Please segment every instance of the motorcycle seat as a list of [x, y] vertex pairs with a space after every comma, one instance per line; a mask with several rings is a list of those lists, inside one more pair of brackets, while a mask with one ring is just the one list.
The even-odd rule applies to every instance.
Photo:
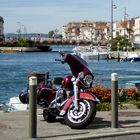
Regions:
[[62, 77], [55, 77], [53, 80], [53, 86], [55, 89], [59, 89], [61, 87], [63, 79]]

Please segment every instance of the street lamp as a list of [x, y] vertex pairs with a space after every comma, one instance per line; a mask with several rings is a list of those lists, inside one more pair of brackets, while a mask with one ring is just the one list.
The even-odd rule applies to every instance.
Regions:
[[116, 5], [115, 6], [113, 0], [111, 0], [111, 39], [113, 39], [113, 10], [117, 8]]
[[124, 38], [125, 36], [125, 32], [127, 24], [126, 17], [127, 19], [128, 15], [126, 12], [126, 8], [124, 8]]
[[111, 41], [113, 37], [113, 0], [111, 0], [111, 29], [110, 27], [111, 33]]

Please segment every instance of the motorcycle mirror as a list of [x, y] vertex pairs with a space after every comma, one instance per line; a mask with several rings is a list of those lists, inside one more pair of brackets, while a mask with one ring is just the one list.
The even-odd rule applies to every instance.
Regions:
[[74, 75], [71, 79], [72, 82], [75, 81], [76, 77], [75, 79]]
[[82, 72], [81, 71], [78, 75], [79, 78], [83, 78], [84, 77], [84, 73]]
[[65, 55], [65, 53], [61, 51], [59, 53], [63, 58]]

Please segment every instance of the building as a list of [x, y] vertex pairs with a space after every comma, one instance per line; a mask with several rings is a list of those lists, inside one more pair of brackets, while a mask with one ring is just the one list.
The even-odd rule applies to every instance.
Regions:
[[64, 40], [75, 41], [82, 41], [96, 43], [102, 42], [106, 42], [108, 39], [108, 35], [109, 29], [106, 22], [99, 22], [84, 20], [85, 21], [75, 22], [71, 22], [63, 26], [62, 33], [63, 38]]
[[[93, 21], [83, 20], [85, 21], [75, 22], [71, 22], [63, 26], [62, 32], [62, 36], [64, 40], [75, 41], [80, 41], [91, 42], [96, 44], [101, 43], [105, 44], [109, 41], [110, 37], [110, 31], [111, 23], [109, 22], [103, 22]], [[127, 19], [127, 18], [113, 22], [113, 38], [116, 38], [118, 35], [123, 36], [129, 39], [132, 43], [135, 42], [140, 42], [140, 17], [136, 17], [138, 18]]]
[[133, 41], [135, 42], [139, 42], [140, 44], [140, 17], [137, 17], [133, 19], [134, 21], [133, 34]]
[[3, 27], [4, 21], [3, 19], [0, 15], [0, 40], [1, 42], [4, 38], [4, 25]]
[[127, 18], [124, 22], [124, 20], [116, 21], [113, 23], [113, 36], [114, 38], [118, 36], [118, 35], [123, 36], [131, 40], [132, 42], [133, 35], [133, 31], [134, 23], [133, 19], [129, 20]]
[[133, 18], [134, 23], [133, 30], [133, 39], [134, 47], [140, 48], [140, 15], [139, 17]]

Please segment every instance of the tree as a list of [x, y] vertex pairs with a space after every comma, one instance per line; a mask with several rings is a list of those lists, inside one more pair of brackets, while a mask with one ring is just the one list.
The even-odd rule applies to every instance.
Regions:
[[112, 45], [112, 50], [117, 50], [117, 46], [119, 42], [119, 46], [122, 51], [123, 47], [129, 47], [127, 46], [131, 47], [131, 44], [130, 40], [123, 36], [118, 35], [117, 37], [112, 39], [111, 41]]
[[57, 29], [55, 29], [54, 34], [55, 32], [55, 36], [57, 36], [57, 33], [60, 31]]
[[18, 33], [18, 38], [20, 38], [21, 30], [20, 28], [15, 31]]
[[17, 41], [17, 46], [20, 47], [33, 47], [33, 41], [30, 40], [25, 38], [19, 38]]
[[50, 38], [54, 38], [55, 33], [52, 29], [50, 32], [49, 30], [48, 37]]

